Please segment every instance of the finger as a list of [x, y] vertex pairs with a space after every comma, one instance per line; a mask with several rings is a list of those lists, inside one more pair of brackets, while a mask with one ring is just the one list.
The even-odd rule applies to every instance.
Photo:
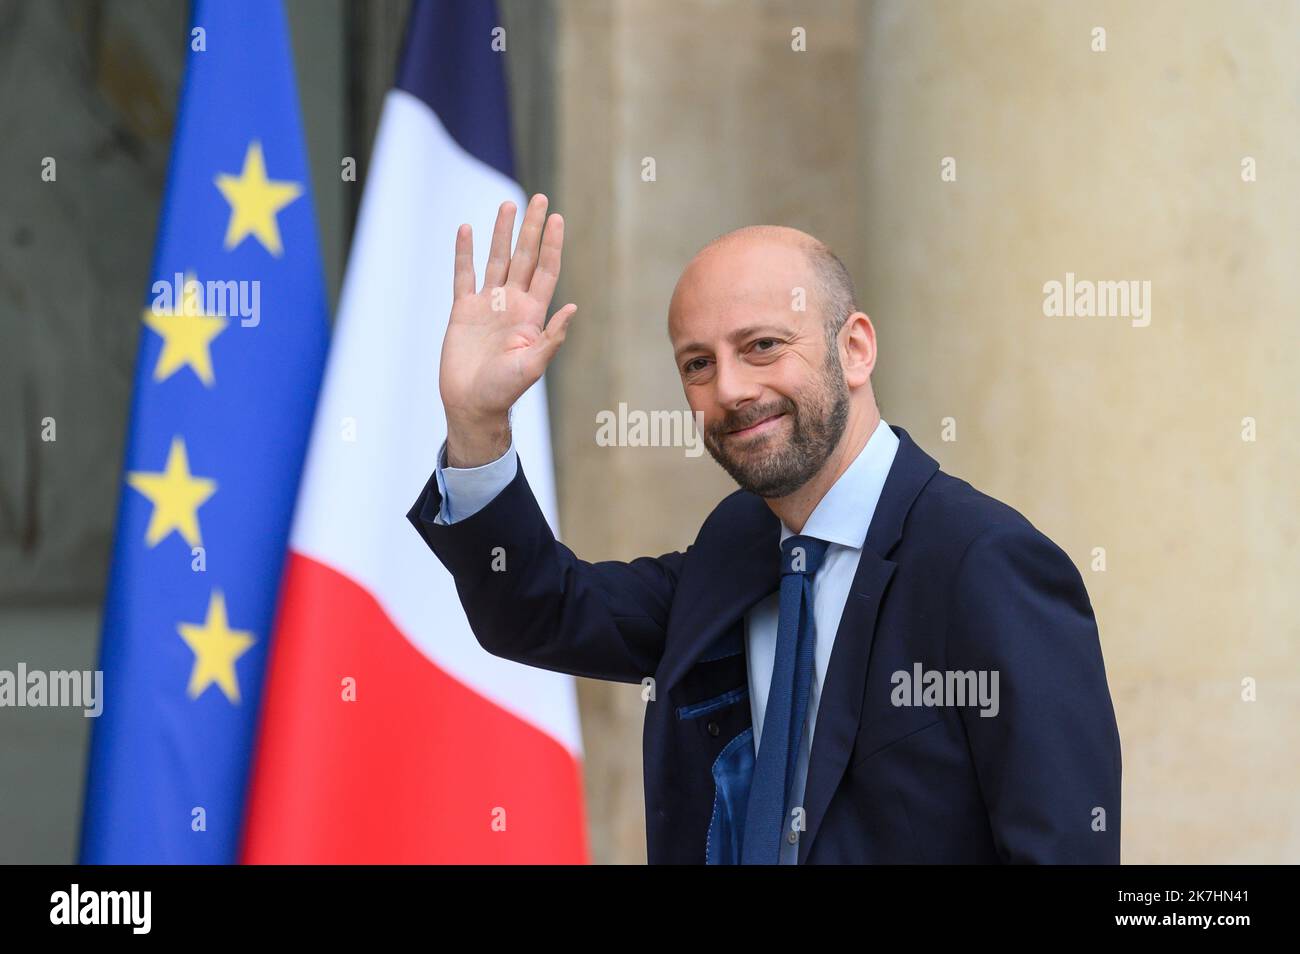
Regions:
[[529, 286], [536, 263], [540, 238], [548, 201], [545, 195], [538, 193], [532, 197], [527, 208], [513, 258], [510, 264], [506, 285], [526, 290]]
[[501, 286], [505, 280], [508, 270], [510, 255], [510, 245], [516, 213], [516, 204], [508, 200], [500, 205], [491, 242], [489, 259], [485, 271], [483, 289]]
[[541, 334], [530, 348], [520, 354], [518, 369], [531, 381], [536, 381], [543, 375], [565, 339], [569, 322], [577, 307], [571, 302], [555, 314], [545, 326]]
[[555, 290], [561, 267], [561, 256], [564, 234], [564, 220], [559, 213], [549, 216], [544, 229], [538, 263], [529, 287], [530, 296], [544, 305], [548, 304]]
[[461, 224], [456, 235], [454, 265], [453, 299], [458, 299], [465, 295], [473, 295], [475, 287], [475, 276], [474, 271], [472, 229], [469, 224]]
[[556, 313], [546, 325], [539, 343], [545, 362], [549, 363], [565, 339], [570, 322], [577, 309], [577, 304], [569, 303]]

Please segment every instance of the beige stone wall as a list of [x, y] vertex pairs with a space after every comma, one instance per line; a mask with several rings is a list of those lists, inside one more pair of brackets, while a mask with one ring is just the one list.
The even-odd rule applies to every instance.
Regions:
[[[625, 558], [683, 548], [730, 483], [706, 456], [689, 460], [680, 449], [599, 448], [594, 441], [597, 410], [685, 408], [664, 331], [667, 300], [680, 269], [698, 247], [722, 231], [758, 221], [794, 225], [824, 237], [848, 262], [881, 339], [876, 384], [886, 419], [903, 426], [950, 471], [1018, 508], [1071, 555], [1083, 573], [1097, 613], [1124, 748], [1124, 858], [1125, 862], [1300, 861], [1300, 644], [1296, 591], [1297, 237], [1300, 167], [1298, 4], [1274, 3], [779, 3], [570, 0], [558, 6], [556, 204], [570, 227], [558, 304], [579, 302], [577, 323], [551, 381], [564, 536], [586, 559]], [[637, 686], [581, 685], [594, 853], [597, 861], [644, 861], [640, 742], [642, 707]], [[1044, 282], [1078, 280], [1151, 282], [1150, 319], [1045, 317]], [[791, 29], [807, 28], [807, 53], [790, 50]], [[1244, 678], [1257, 679], [1257, 702], [1242, 701]], [[643, 158], [655, 158], [657, 181], [642, 181]], [[1257, 181], [1242, 181], [1243, 158], [1256, 160]], [[956, 181], [941, 180], [943, 157], [955, 159]], [[1093, 52], [1094, 27], [1105, 28], [1106, 52]], [[1242, 441], [1245, 417], [1256, 420], [1257, 440]], [[943, 440], [943, 419], [954, 419], [956, 440]], [[1105, 571], [1094, 569], [1094, 548], [1105, 548]]]
[[[864, 31], [862, 229], [869, 241], [861, 270], [863, 295], [881, 330], [884, 409], [940, 456], [945, 467], [1017, 507], [1068, 551], [1083, 571], [1098, 616], [1124, 752], [1124, 860], [1129, 862], [1300, 861], [1300, 628], [1296, 619], [1297, 523], [1297, 182], [1300, 178], [1299, 62], [1291, 39], [1300, 27], [1296, 3], [993, 4], [932, 6], [898, 2], [873, 5]], [[1114, 318], [1045, 318], [1043, 284], [1071, 272], [1080, 279], [1151, 281], [1150, 325]], [[941, 444], [939, 421], [956, 417], [958, 441]], [[942, 156], [957, 158], [957, 182], [940, 182]], [[1092, 52], [1091, 30], [1105, 27], [1107, 52]], [[1258, 680], [1258, 702], [1243, 702], [1241, 682]], [[1255, 158], [1257, 181], [1242, 180], [1242, 158]], [[1256, 419], [1257, 441], [1241, 439], [1245, 417]], [[1091, 570], [1096, 547], [1106, 548], [1106, 571]]]

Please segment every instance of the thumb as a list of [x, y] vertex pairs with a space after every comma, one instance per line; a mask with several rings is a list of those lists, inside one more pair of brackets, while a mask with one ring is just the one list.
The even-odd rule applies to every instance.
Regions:
[[571, 303], [566, 305], [552, 317], [545, 327], [537, 346], [544, 360], [548, 364], [557, 352], [565, 339], [570, 321], [577, 308], [576, 304]]

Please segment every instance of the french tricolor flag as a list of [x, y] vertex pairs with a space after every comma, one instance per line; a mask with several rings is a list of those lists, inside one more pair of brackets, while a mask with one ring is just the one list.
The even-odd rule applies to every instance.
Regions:
[[[582, 796], [581, 737], [572, 678], [494, 658], [478, 645], [464, 617], [450, 576], [411, 529], [404, 515], [432, 471], [446, 431], [437, 382], [441, 342], [451, 303], [455, 235], [463, 221], [489, 235], [501, 201], [528, 204], [513, 176], [507, 97], [494, 3], [474, 0], [417, 0], [412, 9], [397, 82], [384, 103], [290, 539], [249, 792], [241, 857], [247, 863], [585, 863], [589, 860]], [[512, 417], [515, 445], [528, 464], [530, 483], [553, 529], [557, 524], [544, 382], [539, 381], [517, 404]], [[476, 244], [476, 274], [483, 274], [489, 244]]]

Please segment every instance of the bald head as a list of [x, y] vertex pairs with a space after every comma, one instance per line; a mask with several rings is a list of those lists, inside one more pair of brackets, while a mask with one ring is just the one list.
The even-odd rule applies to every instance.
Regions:
[[706, 449], [740, 486], [770, 501], [801, 525], [800, 500], [816, 500], [865, 443], [874, 427], [876, 411], [869, 378], [875, 362], [874, 330], [867, 315], [856, 308], [852, 283], [845, 267], [824, 243], [797, 229], [774, 226], [751, 226], [727, 233], [707, 245], [690, 261], [677, 283], [669, 307], [669, 335], [688, 404], [701, 418]]
[[810, 234], [790, 227], [770, 225], [751, 225], [728, 232], [711, 241], [694, 256], [681, 275], [669, 306], [669, 328], [684, 299], [694, 294], [710, 295], [712, 285], [721, 293], [749, 270], [767, 273], [773, 268], [787, 280], [785, 297], [792, 300], [795, 287], [805, 288], [823, 318], [828, 342], [833, 341], [849, 315], [858, 310], [854, 287], [847, 268], [827, 245]]

